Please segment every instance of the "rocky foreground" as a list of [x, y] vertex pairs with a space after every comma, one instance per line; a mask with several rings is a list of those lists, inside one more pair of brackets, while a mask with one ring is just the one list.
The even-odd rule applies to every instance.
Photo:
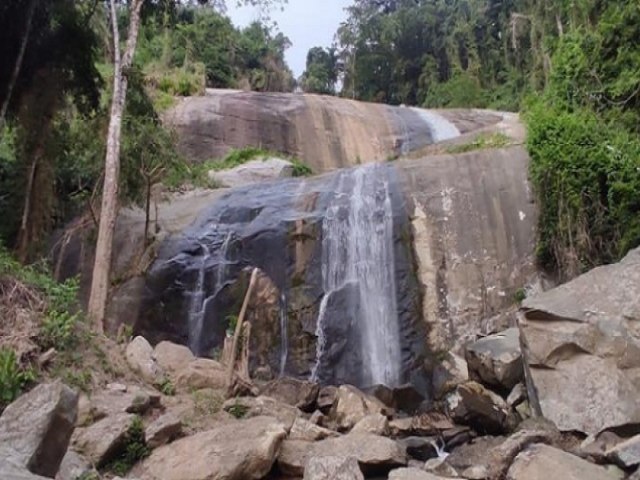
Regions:
[[[350, 480], [373, 478], [396, 480], [441, 480], [454, 477], [472, 480], [593, 480], [640, 479], [640, 444], [639, 371], [640, 357], [635, 321], [639, 318], [640, 250], [633, 251], [620, 264], [598, 268], [574, 281], [524, 302], [517, 327], [470, 342], [459, 357], [453, 353], [442, 359], [440, 373], [434, 380], [433, 401], [427, 401], [408, 385], [394, 390], [379, 386], [365, 393], [351, 386], [322, 386], [286, 377], [261, 385], [254, 394], [225, 400], [222, 393], [226, 376], [223, 366], [214, 360], [195, 358], [186, 347], [163, 342], [153, 348], [140, 336], [126, 347], [126, 361], [141, 380], [137, 385], [110, 384], [90, 396], [80, 395], [59, 382], [41, 384], [6, 408], [0, 419], [0, 477], [4, 480], [55, 478], [65, 480], [113, 477], [114, 465], [129, 472], [127, 478], [146, 480], [263, 479]], [[140, 455], [128, 455], [138, 448]]]

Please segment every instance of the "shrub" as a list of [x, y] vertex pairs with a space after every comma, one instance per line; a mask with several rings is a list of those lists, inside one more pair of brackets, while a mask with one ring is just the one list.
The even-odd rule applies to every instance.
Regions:
[[137, 462], [150, 454], [150, 448], [146, 445], [144, 427], [141, 417], [136, 416], [133, 420], [127, 432], [122, 451], [106, 468], [108, 470], [119, 476], [126, 475]]
[[0, 410], [17, 398], [27, 384], [35, 380], [35, 372], [31, 369], [21, 369], [14, 351], [8, 348], [0, 348]]

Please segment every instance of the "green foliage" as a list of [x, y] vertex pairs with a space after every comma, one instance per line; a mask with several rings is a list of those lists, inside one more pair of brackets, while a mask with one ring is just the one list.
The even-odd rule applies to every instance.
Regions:
[[160, 384], [159, 387], [160, 390], [164, 395], [171, 396], [175, 395], [176, 391], [175, 386], [169, 377], [165, 377]]
[[245, 417], [249, 411], [249, 407], [236, 402], [236, 403], [232, 405], [227, 409], [228, 413], [229, 413], [237, 419], [241, 419]]
[[301, 85], [304, 91], [308, 93], [327, 94], [334, 94], [339, 72], [339, 64], [336, 48], [325, 49], [321, 47], [313, 47], [308, 53], [306, 63], [306, 68], [301, 80]]
[[20, 367], [14, 351], [8, 348], [0, 348], [0, 411], [7, 405], [17, 398], [23, 390], [24, 387], [35, 380], [35, 373], [31, 368], [24, 369]]
[[106, 466], [106, 470], [112, 472], [116, 475], [122, 476], [127, 474], [136, 463], [149, 455], [152, 450], [146, 445], [144, 425], [141, 417], [136, 416], [133, 420], [127, 432], [123, 447], [121, 453], [112, 461]]
[[238, 316], [236, 315], [229, 315], [226, 317], [227, 327], [227, 331], [226, 329], [227, 336], [233, 336], [236, 330], [238, 321]]
[[526, 116], [529, 134], [527, 144], [531, 157], [531, 177], [540, 203], [538, 259], [542, 266], [569, 277], [599, 264], [616, 261], [631, 248], [640, 245], [640, 140], [613, 124], [607, 124], [594, 112], [584, 109], [563, 110], [552, 105], [553, 99], [541, 99], [531, 105]]
[[484, 134], [479, 135], [472, 142], [456, 145], [452, 145], [446, 149], [447, 153], [456, 154], [485, 149], [500, 148], [506, 147], [510, 144], [511, 140], [509, 137], [502, 133], [496, 133], [488, 135]]
[[515, 292], [514, 297], [514, 301], [518, 303], [522, 303], [527, 297], [527, 293], [525, 289], [524, 288], [520, 288]]

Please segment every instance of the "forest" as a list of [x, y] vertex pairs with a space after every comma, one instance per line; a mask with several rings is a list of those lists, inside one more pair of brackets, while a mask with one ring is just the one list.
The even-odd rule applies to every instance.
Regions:
[[[153, 182], [177, 184], [193, 179], [197, 172], [176, 153], [172, 135], [162, 127], [160, 118], [178, 96], [202, 94], [206, 87], [291, 93], [297, 86], [305, 92], [338, 95], [359, 100], [437, 108], [479, 107], [521, 112], [529, 131], [527, 147], [532, 158], [530, 175], [540, 200], [538, 259], [545, 268], [568, 278], [593, 266], [617, 260], [640, 241], [640, 179], [638, 175], [640, 132], [640, 5], [633, 0], [353, 0], [330, 48], [317, 47], [309, 50], [305, 74], [296, 80], [283, 57], [291, 41], [271, 25], [257, 22], [243, 29], [236, 28], [216, 3], [166, 1], [115, 3], [122, 47], [129, 28], [131, 4], [141, 4], [138, 45], [126, 73], [128, 92], [123, 114], [119, 186], [120, 203], [143, 202]], [[0, 211], [3, 217], [0, 240], [24, 262], [37, 258], [51, 232], [79, 214], [89, 212], [97, 223], [114, 82], [114, 42], [108, 2], [60, 0], [9, 0], [0, 5]]]

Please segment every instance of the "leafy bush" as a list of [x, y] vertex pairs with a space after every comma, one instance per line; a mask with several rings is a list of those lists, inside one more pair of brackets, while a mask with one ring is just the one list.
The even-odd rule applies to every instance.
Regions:
[[31, 369], [22, 369], [19, 364], [14, 351], [8, 348], [0, 348], [0, 410], [17, 398], [27, 384], [35, 380], [35, 372]]
[[160, 390], [164, 395], [171, 396], [175, 395], [176, 391], [175, 385], [173, 383], [170, 378], [166, 377], [165, 377], [160, 384], [159, 387]]
[[531, 158], [531, 177], [540, 205], [537, 257], [541, 265], [566, 277], [570, 277], [594, 266], [618, 260], [630, 249], [640, 244], [640, 141], [615, 125], [606, 124], [599, 116], [587, 109], [561, 110], [548, 101], [539, 99], [530, 105], [526, 118], [528, 129], [527, 145]]

